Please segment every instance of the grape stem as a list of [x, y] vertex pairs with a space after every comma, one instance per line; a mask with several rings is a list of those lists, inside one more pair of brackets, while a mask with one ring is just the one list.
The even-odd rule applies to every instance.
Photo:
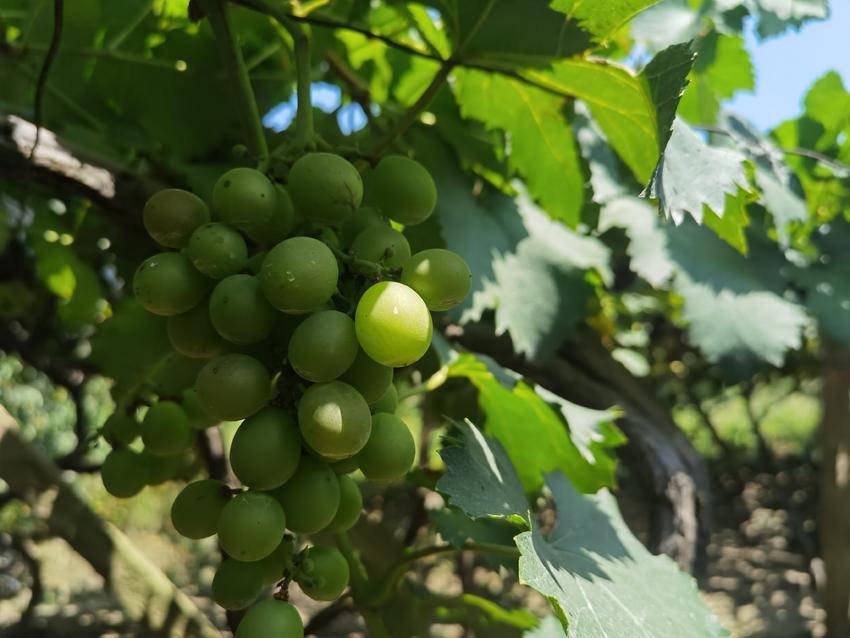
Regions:
[[410, 564], [427, 557], [435, 555], [465, 551], [472, 551], [495, 555], [500, 555], [515, 558], [519, 558], [519, 551], [516, 547], [490, 543], [483, 543], [467, 542], [458, 547], [451, 545], [437, 545], [421, 548], [417, 550], [408, 550], [399, 562], [387, 571], [385, 575], [377, 584], [370, 598], [371, 605], [378, 606], [384, 603], [407, 572]]
[[241, 50], [231, 24], [227, 0], [198, 0], [207, 16], [216, 38], [225, 69], [235, 87], [246, 129], [249, 134], [248, 145], [252, 155], [259, 158], [261, 165], [267, 162], [269, 152], [255, 96]]
[[345, 263], [351, 266], [357, 272], [366, 276], [376, 276], [380, 277], [391, 276], [397, 274], [398, 270], [384, 267], [377, 263], [359, 258], [343, 251], [329, 243], [328, 246], [334, 254], [337, 257]]

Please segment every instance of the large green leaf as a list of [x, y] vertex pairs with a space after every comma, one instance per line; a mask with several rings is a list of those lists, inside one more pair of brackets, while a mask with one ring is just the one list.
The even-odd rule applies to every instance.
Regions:
[[494, 362], [462, 354], [452, 362], [448, 370], [449, 377], [466, 377], [479, 391], [479, 403], [484, 413], [487, 433], [503, 445], [510, 459], [518, 469], [523, 487], [528, 491], [538, 490], [542, 484], [542, 473], [556, 469], [565, 472], [582, 491], [594, 491], [600, 487], [613, 485], [615, 480], [615, 464], [611, 451], [626, 441], [613, 422], [616, 413], [608, 411], [592, 411], [573, 404], [539, 387], [533, 387], [518, 379], [508, 371], [502, 371]]
[[566, 634], [560, 621], [554, 616], [548, 616], [543, 619], [538, 627], [525, 633], [522, 638], [566, 638]]
[[672, 136], [645, 193], [652, 198], [658, 199], [661, 210], [678, 224], [689, 214], [699, 223], [703, 218], [703, 208], [707, 207], [721, 217], [725, 208], [727, 195], [736, 195], [739, 188], [749, 188], [744, 165], [744, 158], [738, 151], [728, 148], [719, 148], [710, 146], [682, 121], [677, 119], [674, 124]]
[[625, 228], [630, 241], [631, 268], [655, 287], [668, 288], [672, 277], [672, 289], [683, 298], [682, 316], [688, 327], [688, 337], [712, 361], [734, 362], [747, 365], [760, 361], [780, 366], [787, 351], [801, 346], [803, 328], [807, 321], [804, 309], [783, 297], [786, 285], [781, 273], [787, 263], [776, 248], [761, 242], [752, 244], [749, 256], [741, 255], [706, 228], [689, 221], [678, 227], [662, 225], [648, 207], [633, 199], [621, 199], [608, 205], [603, 212], [604, 229], [615, 225]]
[[559, 514], [555, 527], [545, 538], [537, 526], [515, 538], [520, 551], [520, 579], [546, 596], [567, 625], [566, 635], [570, 638], [602, 638], [619, 637], [664, 638], [675, 636], [706, 638], [727, 635], [701, 600], [695, 583], [691, 577], [681, 572], [667, 556], [653, 556], [632, 534], [620, 515], [614, 497], [605, 490], [594, 496], [581, 495], [560, 473], [551, 473], [546, 480]]
[[686, 80], [694, 61], [694, 56], [689, 43], [681, 43], [670, 46], [656, 54], [642, 72], [641, 77], [647, 84], [655, 106], [658, 147], [660, 154], [665, 151], [672, 132], [675, 115], [683, 92], [687, 84]]
[[513, 169], [524, 178], [532, 195], [553, 218], [559, 219], [572, 226], [578, 225], [583, 204], [583, 182], [576, 144], [564, 113], [564, 99], [518, 80], [475, 70], [462, 69], [454, 73], [454, 89], [462, 114], [466, 117], [478, 120], [490, 128], [503, 130], [509, 134], [511, 142], [509, 160]]
[[545, 72], [532, 70], [524, 72], [525, 75], [559, 92], [568, 94], [581, 99], [589, 106], [594, 118], [605, 134], [609, 143], [632, 171], [641, 183], [645, 183], [650, 177], [657, 161], [660, 135], [657, 127], [655, 105], [645, 78], [637, 76], [625, 67], [600, 59], [571, 59], [555, 62], [551, 71]]
[[598, 38], [603, 40], [607, 38], [640, 12], [658, 2], [658, 0], [609, 0], [605, 2], [599, 2], [591, 0], [552, 0], [552, 7], [565, 13], [570, 17], [576, 19], [583, 28], [592, 33]]

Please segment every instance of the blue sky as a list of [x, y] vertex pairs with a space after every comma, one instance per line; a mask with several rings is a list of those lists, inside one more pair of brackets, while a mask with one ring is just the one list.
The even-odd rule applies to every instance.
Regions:
[[726, 107], [745, 116], [760, 128], [767, 130], [784, 120], [800, 114], [802, 98], [813, 81], [829, 70], [836, 70], [841, 74], [846, 88], [850, 88], [850, 0], [834, 0], [830, 3], [832, 14], [828, 20], [808, 23], [800, 32], [792, 31], [779, 37], [759, 42], [750, 28], [747, 35], [747, 48], [751, 53], [756, 73], [756, 89], [754, 94], [738, 93]]

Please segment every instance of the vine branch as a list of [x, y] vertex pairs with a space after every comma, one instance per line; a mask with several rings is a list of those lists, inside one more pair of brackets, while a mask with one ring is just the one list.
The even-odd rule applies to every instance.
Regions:
[[244, 123], [249, 134], [248, 147], [253, 155], [263, 161], [268, 158], [268, 148], [256, 100], [241, 50], [231, 24], [227, 0], [201, 0], [202, 4], [218, 43], [223, 63], [226, 71], [235, 84], [237, 100], [239, 100]]
[[46, 85], [50, 70], [57, 55], [62, 34], [64, 7], [64, 0], [54, 0], [54, 9], [53, 16], [54, 24], [50, 43], [36, 82], [34, 105], [34, 122], [36, 129], [35, 139], [29, 156], [34, 159], [36, 150], [40, 140], [40, 136], [43, 112], [43, 102]]

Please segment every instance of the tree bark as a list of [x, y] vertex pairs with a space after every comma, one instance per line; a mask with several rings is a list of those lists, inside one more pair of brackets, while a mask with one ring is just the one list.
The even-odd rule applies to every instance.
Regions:
[[819, 531], [826, 574], [825, 588], [823, 595], [827, 618], [828, 635], [832, 638], [846, 638], [850, 633], [850, 349], [831, 344], [825, 355], [824, 366], [824, 411], [821, 437], [822, 463]]
[[122, 532], [95, 514], [63, 479], [59, 470], [43, 453], [20, 437], [14, 419], [0, 406], [0, 478], [6, 481], [12, 493], [30, 503], [53, 535], [63, 538], [104, 578], [107, 587], [115, 596], [127, 617], [140, 624], [140, 636], [179, 638], [221, 638], [222, 634], [195, 604], [140, 552]]

